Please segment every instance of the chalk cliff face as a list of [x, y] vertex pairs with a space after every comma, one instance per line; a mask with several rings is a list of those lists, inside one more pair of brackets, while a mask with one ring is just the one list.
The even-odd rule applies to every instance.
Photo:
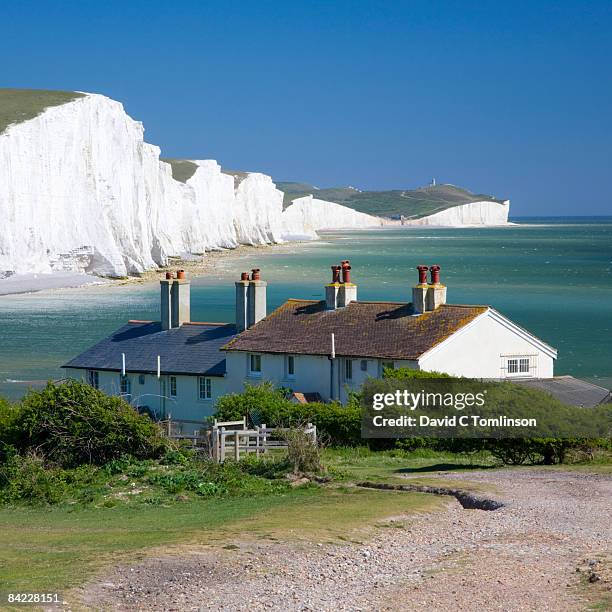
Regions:
[[381, 218], [362, 213], [342, 205], [317, 199], [311, 195], [295, 199], [282, 213], [283, 227], [283, 236], [286, 240], [297, 239], [317, 239], [317, 231], [324, 229], [349, 229], [375, 227], [382, 226], [385, 222]]
[[282, 240], [282, 194], [268, 176], [256, 173], [248, 174], [236, 185], [232, 176], [223, 173], [214, 160], [199, 160], [194, 174], [184, 183], [173, 179], [170, 165], [159, 160], [160, 148], [144, 142], [142, 124], [130, 118], [119, 103], [100, 95], [88, 94], [71, 102], [49, 108], [33, 119], [9, 126], [0, 136], [0, 275], [61, 270], [82, 270], [104, 276], [126, 276], [166, 263], [169, 256], [181, 256], [245, 244], [264, 244]]
[[509, 200], [502, 203], [485, 201], [481, 202], [474, 202], [453, 207], [444, 210], [422, 218], [403, 221], [403, 225], [463, 227], [468, 226], [499, 226], [508, 224], [509, 204]]
[[[396, 223], [356, 211], [349, 207], [308, 196], [298, 198], [283, 211], [283, 194], [268, 175], [257, 173], [225, 173], [215, 160], [192, 160], [197, 167], [187, 179], [174, 180], [170, 164], [160, 160], [160, 148], [145, 142], [143, 125], [125, 114], [122, 104], [100, 95], [86, 94], [63, 104], [50, 107], [34, 118], [11, 125], [0, 134], [0, 278], [15, 274], [38, 273], [57, 271], [84, 271], [102, 276], [121, 277], [166, 264], [170, 256], [200, 255], [219, 248], [234, 248], [240, 244], [259, 245], [294, 239], [315, 239], [320, 229], [363, 228]], [[452, 208], [405, 224], [424, 225], [501, 225], [507, 221], [508, 205], [477, 202]]]

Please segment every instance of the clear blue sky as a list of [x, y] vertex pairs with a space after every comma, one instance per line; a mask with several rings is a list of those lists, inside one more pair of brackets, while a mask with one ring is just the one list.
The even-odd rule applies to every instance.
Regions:
[[612, 214], [612, 2], [431, 1], [217, 1], [17, 1], [0, 5], [0, 86], [83, 90], [102, 93], [123, 102], [129, 114], [145, 123], [147, 141], [160, 145], [165, 156], [218, 159], [227, 168], [264, 171], [281, 180], [294, 179], [325, 186], [349, 184], [372, 189], [415, 187], [435, 178], [512, 199], [514, 214]]

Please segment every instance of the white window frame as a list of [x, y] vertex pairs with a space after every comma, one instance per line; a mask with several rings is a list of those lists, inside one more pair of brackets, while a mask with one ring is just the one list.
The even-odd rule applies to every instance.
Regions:
[[294, 355], [287, 355], [285, 361], [285, 373], [286, 379], [291, 380], [295, 380], [295, 369], [296, 359]]
[[[262, 374], [262, 358], [261, 354], [255, 353], [248, 353], [247, 356], [247, 363], [248, 373], [249, 377], [254, 378], [261, 378]], [[259, 368], [256, 369], [252, 369], [255, 362]]]
[[501, 378], [532, 378], [537, 377], [537, 354], [514, 354], [510, 355], [501, 355]]
[[353, 360], [351, 359], [345, 359], [344, 362], [344, 380], [347, 382], [352, 382], [353, 380]]
[[168, 379], [168, 390], [169, 396], [174, 398], [177, 397], [177, 377], [175, 376], [169, 376]]
[[125, 396], [130, 396], [131, 392], [132, 382], [129, 376], [125, 375], [126, 376], [120, 376], [120, 395]]
[[96, 370], [87, 370], [87, 374], [86, 375], [87, 379], [87, 383], [95, 389], [99, 390], [99, 372]]
[[200, 376], [198, 379], [198, 399], [201, 401], [208, 401], [212, 400], [212, 378]]

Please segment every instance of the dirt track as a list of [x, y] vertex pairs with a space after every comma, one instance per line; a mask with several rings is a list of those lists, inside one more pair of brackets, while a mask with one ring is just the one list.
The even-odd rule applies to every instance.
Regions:
[[238, 542], [239, 549], [203, 549], [201, 553], [152, 558], [139, 565], [120, 568], [79, 592], [82, 601], [88, 608], [123, 610], [261, 610], [584, 610], [590, 602], [610, 597], [611, 579], [610, 569], [612, 530], [612, 477], [551, 471], [505, 470], [442, 475], [445, 480], [481, 482], [496, 487], [505, 506], [497, 511], [464, 510], [456, 500], [449, 499], [448, 510], [411, 519], [403, 528], [378, 529], [367, 544], [327, 545]]

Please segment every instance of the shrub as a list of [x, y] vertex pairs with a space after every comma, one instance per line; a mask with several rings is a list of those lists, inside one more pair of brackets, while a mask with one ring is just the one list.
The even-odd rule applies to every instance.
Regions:
[[149, 458], [161, 456], [168, 445], [159, 427], [146, 416], [140, 415], [126, 402], [120, 398], [108, 396], [86, 384], [74, 381], [56, 385], [50, 382], [42, 391], [29, 391], [11, 422], [9, 440], [22, 454], [34, 450], [56, 464], [67, 467], [83, 464], [102, 464], [127, 454], [138, 458]]
[[319, 447], [303, 429], [292, 429], [285, 432], [284, 437], [287, 443], [288, 449], [288, 459], [293, 468], [294, 474], [316, 472], [321, 470]]
[[326, 404], [322, 403], [296, 404], [286, 399], [284, 391], [275, 389], [270, 383], [265, 383], [260, 386], [246, 386], [244, 393], [227, 395], [218, 399], [216, 418], [221, 421], [237, 420], [247, 416], [258, 425], [264, 423], [272, 427], [297, 427], [309, 422], [316, 425], [319, 434], [335, 445], [353, 445], [361, 443], [361, 409], [359, 403], [359, 396], [353, 396], [346, 407], [336, 402]]
[[267, 382], [257, 386], [246, 385], [244, 392], [229, 394], [221, 397], [217, 402], [216, 418], [221, 421], [229, 421], [238, 420], [247, 415], [255, 424], [265, 423], [270, 425], [285, 417], [288, 409], [292, 404], [286, 398], [284, 390], [274, 388], [271, 383]]

